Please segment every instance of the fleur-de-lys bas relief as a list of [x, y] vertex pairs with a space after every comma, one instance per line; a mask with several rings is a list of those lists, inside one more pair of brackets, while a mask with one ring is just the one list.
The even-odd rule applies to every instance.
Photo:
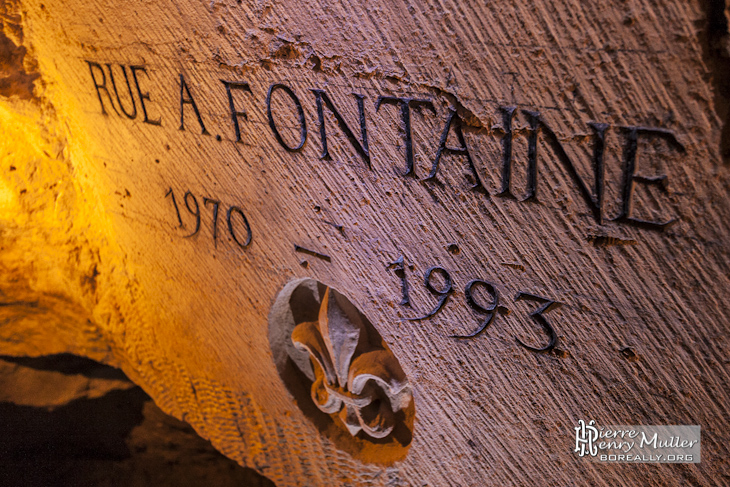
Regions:
[[314, 369], [315, 379], [311, 387], [311, 398], [321, 411], [339, 418], [354, 437], [361, 431], [374, 438], [385, 438], [393, 431], [396, 421], [396, 413], [409, 405], [412, 400], [412, 393], [405, 375], [395, 357], [372, 327], [349, 301], [335, 290], [328, 288], [322, 298], [317, 322], [303, 322], [295, 327], [291, 336], [292, 341], [298, 349], [308, 352]]

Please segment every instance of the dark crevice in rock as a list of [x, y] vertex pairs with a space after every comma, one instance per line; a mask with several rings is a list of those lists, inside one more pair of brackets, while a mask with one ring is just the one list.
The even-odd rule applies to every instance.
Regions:
[[703, 49], [703, 56], [712, 76], [712, 85], [715, 96], [715, 106], [716, 112], [723, 122], [720, 144], [720, 152], [724, 162], [730, 164], [730, 36], [728, 30], [728, 22], [725, 0], [702, 0], [702, 6], [706, 16], [705, 25], [700, 36]]
[[16, 357], [0, 355], [0, 360], [16, 364], [36, 370], [49, 371], [54, 371], [66, 375], [74, 375], [78, 374], [91, 378], [97, 378], [121, 380], [128, 380], [122, 371], [113, 367], [107, 366], [90, 359], [70, 354], [56, 354], [38, 357]]

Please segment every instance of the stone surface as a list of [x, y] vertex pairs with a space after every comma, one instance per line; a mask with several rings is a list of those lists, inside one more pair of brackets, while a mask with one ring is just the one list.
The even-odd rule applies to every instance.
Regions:
[[[730, 166], [727, 161], [727, 9], [722, 1], [592, 3], [570, 0], [553, 2], [359, 1], [7, 1], [2, 2], [0, 117], [0, 353], [20, 357], [70, 352], [119, 367], [166, 412], [187, 422], [229, 458], [263, 473], [278, 485], [528, 485], [539, 479], [548, 485], [710, 485], [730, 482], [728, 340], [730, 273]], [[344, 452], [307, 416], [310, 405], [289, 388], [291, 368], [279, 367], [271, 350], [271, 307], [286, 283], [307, 277], [338, 290], [367, 317], [399, 362], [413, 391], [415, 425], [405, 458], [386, 466]], [[574, 428], [581, 419], [605, 424], [696, 424], [703, 427], [701, 465], [611, 465], [591, 463], [574, 455]]]

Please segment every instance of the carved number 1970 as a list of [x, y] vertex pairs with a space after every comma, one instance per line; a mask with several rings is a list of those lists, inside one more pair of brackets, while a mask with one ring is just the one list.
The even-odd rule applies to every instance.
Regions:
[[[243, 211], [237, 206], [229, 206], [226, 215], [226, 219], [228, 231], [234, 242], [241, 248], [245, 248], [250, 245], [252, 238], [252, 232], [248, 221]], [[196, 197], [189, 190], [184, 194], [183, 201], [186, 209], [195, 219], [195, 229], [183, 238], [189, 238], [198, 234], [201, 227], [201, 206]], [[218, 215], [221, 202], [212, 198], [204, 197], [202, 198], [204, 208], [210, 208], [212, 221], [212, 237], [215, 245], [217, 248], [218, 230]], [[174, 191], [171, 187], [164, 197], [170, 197], [174, 206], [180, 229], [185, 227]], [[246, 236], [244, 240], [234, 229], [234, 220], [241, 219], [245, 228]], [[233, 218], [237, 214], [239, 218]]]

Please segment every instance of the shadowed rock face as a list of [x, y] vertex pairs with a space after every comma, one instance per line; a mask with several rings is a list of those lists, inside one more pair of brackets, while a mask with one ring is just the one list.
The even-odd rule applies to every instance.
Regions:
[[0, 358], [0, 482], [4, 486], [58, 486], [83, 485], [106, 486], [198, 486], [202, 485], [268, 487], [275, 486], [272, 482], [254, 471], [240, 466], [218, 453], [208, 442], [197, 436], [190, 426], [163, 413], [140, 388], [131, 383], [120, 371], [70, 354], [36, 358]]
[[723, 126], [720, 143], [720, 152], [725, 163], [730, 162], [730, 37], [728, 31], [728, 17], [730, 13], [728, 2], [724, 0], [704, 0], [701, 5], [706, 14], [706, 23], [700, 34], [703, 50], [704, 60], [712, 78], [714, 102], [717, 114], [723, 121]]
[[[20, 23], [21, 17], [14, 2], [3, 0], [0, 4], [0, 96], [5, 97], [17, 96], [22, 99], [30, 99], [34, 97], [34, 81], [39, 78], [40, 74], [36, 72], [29, 72], [26, 62], [27, 48], [14, 42], [12, 37], [21, 42], [24, 35]], [[28, 64], [35, 68], [34, 62], [30, 58]]]

